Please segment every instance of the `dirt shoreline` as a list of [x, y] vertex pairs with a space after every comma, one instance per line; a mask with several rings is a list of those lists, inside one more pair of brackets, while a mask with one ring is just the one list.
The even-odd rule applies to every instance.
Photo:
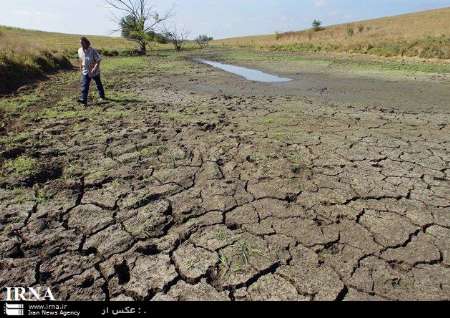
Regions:
[[[270, 85], [252, 83], [204, 65], [190, 62], [189, 57], [167, 54], [146, 58], [124, 58], [105, 61], [104, 78], [111, 101], [85, 108], [73, 102], [77, 92], [78, 74], [63, 74], [36, 90], [17, 97], [1, 99], [6, 118], [14, 118], [21, 124], [1, 138], [0, 193], [0, 285], [50, 286], [58, 299], [84, 300], [450, 300], [450, 252], [450, 139], [447, 81], [393, 81], [374, 79], [371, 75], [343, 78], [340, 73], [314, 73], [299, 64], [286, 62], [280, 75], [308, 74], [309, 85], [298, 75], [293, 83]], [[251, 64], [264, 70], [274, 70], [269, 61]]]
[[[212, 52], [214, 53], [205, 53], [206, 57], [226, 63], [241, 63], [239, 65], [256, 69], [280, 76], [293, 79], [290, 83], [270, 84], [264, 84], [251, 82], [244, 80], [238, 76], [232, 76], [228, 78], [198, 81], [198, 86], [191, 85], [187, 88], [212, 93], [222, 92], [233, 95], [299, 96], [316, 99], [320, 103], [356, 106], [383, 109], [390, 111], [406, 113], [414, 113], [429, 112], [450, 114], [449, 102], [450, 98], [450, 82], [447, 74], [434, 74], [376, 71], [365, 69], [355, 73], [351, 64], [338, 68], [333, 66], [333, 61], [323, 66], [323, 60], [318, 60], [311, 57], [300, 62], [296, 61], [273, 61], [270, 57], [270, 52], [268, 58], [255, 61], [230, 59], [227, 55], [227, 51]], [[230, 83], [231, 78], [235, 80]]]

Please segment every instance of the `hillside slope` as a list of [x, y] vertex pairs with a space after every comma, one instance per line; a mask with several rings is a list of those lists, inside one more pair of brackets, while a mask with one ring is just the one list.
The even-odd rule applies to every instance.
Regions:
[[[53, 72], [63, 69], [68, 69], [72, 68], [70, 58], [76, 57], [76, 53], [79, 46], [79, 40], [80, 36], [67, 34], [36, 31], [0, 26], [0, 94], [7, 93], [13, 91], [22, 85]], [[135, 48], [135, 44], [122, 38], [101, 36], [89, 36], [90, 39], [94, 46], [106, 55], [117, 55], [121, 52], [127, 53]]]
[[[65, 52], [75, 53], [79, 46], [79, 40], [81, 35], [48, 32], [22, 29], [4, 26], [0, 26], [0, 50], [11, 49], [18, 51], [31, 49], [55, 51], [62, 53]], [[133, 49], [135, 47], [134, 43], [120, 37], [96, 36], [88, 36], [95, 47], [101, 50], [119, 50], [117, 51]]]
[[241, 47], [250, 47], [276, 50], [299, 51], [334, 51], [371, 54], [385, 56], [406, 56], [430, 58], [450, 59], [450, 7], [447, 8], [383, 18], [356, 22], [326, 27], [320, 31], [308, 30], [297, 32], [291, 32], [262, 36], [233, 38], [213, 42], [215, 45]]

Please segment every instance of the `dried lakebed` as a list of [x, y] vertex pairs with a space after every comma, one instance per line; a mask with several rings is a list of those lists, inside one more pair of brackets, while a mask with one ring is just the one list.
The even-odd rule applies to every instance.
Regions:
[[[2, 99], [2, 105], [27, 105], [28, 112], [10, 110], [2, 114], [8, 123], [1, 136], [0, 219], [0, 286], [50, 286], [57, 299], [80, 300], [450, 300], [450, 171], [449, 116], [447, 110], [429, 112], [426, 108], [412, 113], [393, 107], [388, 110], [356, 104], [343, 105], [303, 96], [271, 94], [266, 84], [254, 84], [243, 79], [228, 85], [231, 75], [172, 55], [164, 57], [115, 59], [105, 61], [104, 77], [111, 101], [84, 109], [72, 101], [78, 90], [78, 74], [59, 75], [34, 90], [22, 93], [19, 97]], [[226, 91], [246, 87], [246, 95], [209, 91], [210, 86], [220, 86]]]

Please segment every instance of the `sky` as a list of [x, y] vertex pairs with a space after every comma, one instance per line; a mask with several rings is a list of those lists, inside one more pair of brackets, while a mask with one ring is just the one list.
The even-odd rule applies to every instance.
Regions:
[[[207, 34], [217, 39], [229, 37], [251, 35], [300, 30], [310, 27], [312, 20], [317, 19], [323, 21], [324, 25], [329, 25], [386, 16], [437, 8], [450, 7], [450, 0], [362, 0], [358, 1], [348, 0], [151, 0], [155, 7], [162, 13], [172, 8], [174, 14], [167, 26], [174, 27], [188, 31], [192, 38], [200, 34]], [[104, 0], [84, 0], [72, 1], [50, 0], [0, 0], [1, 7], [0, 16], [0, 25], [5, 25], [33, 29], [66, 33], [93, 35], [118, 35], [113, 33], [116, 28], [111, 12], [106, 5]]]

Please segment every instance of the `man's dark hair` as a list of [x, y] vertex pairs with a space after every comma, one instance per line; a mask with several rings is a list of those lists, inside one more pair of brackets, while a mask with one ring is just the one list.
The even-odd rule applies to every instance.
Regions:
[[89, 47], [91, 46], [91, 42], [85, 37], [81, 37], [80, 40], [86, 44], [87, 44], [88, 48]]

